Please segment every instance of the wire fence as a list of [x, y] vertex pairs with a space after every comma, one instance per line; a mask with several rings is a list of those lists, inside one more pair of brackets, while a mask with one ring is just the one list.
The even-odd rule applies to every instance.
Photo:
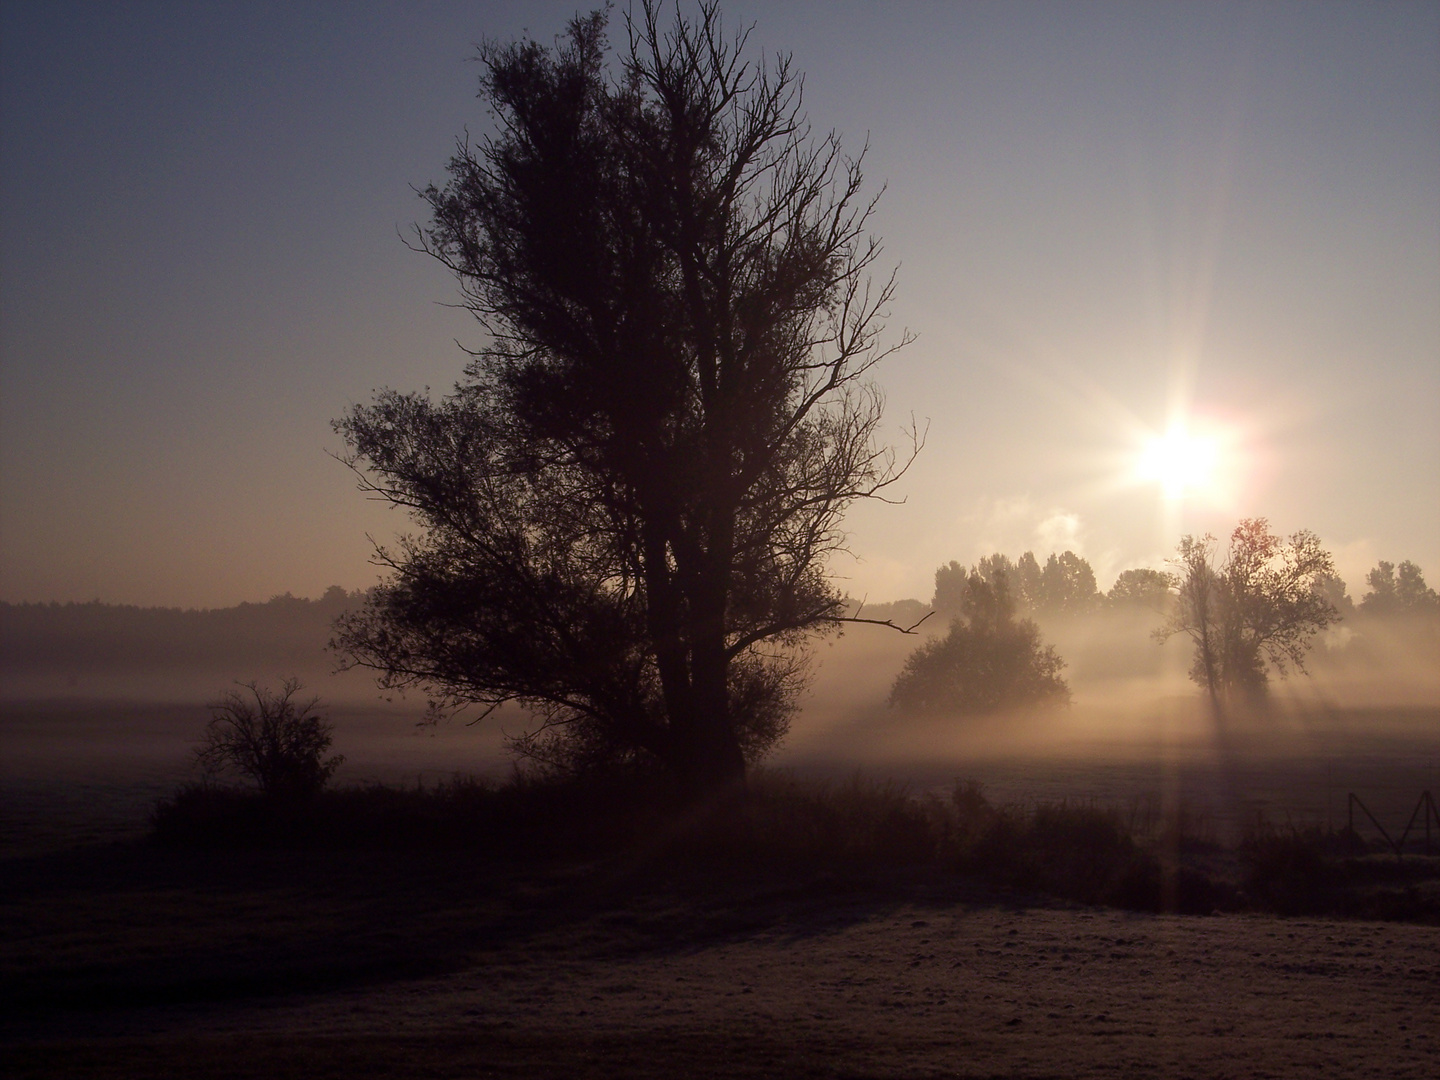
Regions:
[[1436, 836], [1440, 834], [1440, 814], [1433, 796], [1429, 790], [1424, 790], [1421, 795], [1404, 829], [1395, 837], [1355, 792], [1348, 793], [1348, 831], [1357, 835], [1355, 810], [1359, 809], [1373, 828], [1379, 832], [1398, 859], [1403, 859], [1406, 844], [1412, 831], [1417, 832], [1416, 845], [1419, 846], [1419, 833], [1423, 831], [1423, 851], [1426, 856], [1433, 854], [1432, 837], [1432, 822]]

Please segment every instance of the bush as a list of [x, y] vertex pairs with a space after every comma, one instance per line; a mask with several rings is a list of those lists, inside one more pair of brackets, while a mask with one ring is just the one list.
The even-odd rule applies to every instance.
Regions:
[[266, 796], [290, 800], [309, 800], [322, 790], [344, 758], [340, 756], [323, 757], [332, 744], [333, 726], [315, 712], [320, 699], [296, 700], [302, 684], [291, 677], [276, 694], [252, 681], [209, 706], [212, 716], [195, 758], [207, 776], [237, 774], [255, 782]]
[[993, 806], [977, 783], [958, 783], [949, 798], [911, 793], [901, 784], [855, 777], [845, 782], [807, 781], [782, 773], [761, 772], [742, 793], [701, 806], [689, 805], [663, 775], [569, 777], [521, 775], [502, 785], [459, 779], [432, 787], [393, 788], [376, 785], [327, 791], [306, 802], [273, 800], [261, 793], [192, 785], [159, 804], [154, 818], [155, 838], [165, 845], [214, 849], [463, 850], [520, 864], [557, 859], [619, 858], [633, 870], [647, 865], [725, 874], [814, 872], [879, 881], [920, 873], [954, 873], [1073, 901], [1146, 910], [1210, 911], [1233, 900], [1202, 875], [1181, 866], [1165, 871], [1153, 853], [1137, 844], [1121, 814], [1094, 805], [1058, 803], [1026, 808]]
[[742, 798], [715, 806], [672, 840], [675, 851], [719, 863], [844, 871], [886, 870], [933, 863], [942, 850], [948, 830], [938, 800], [916, 798], [900, 783], [869, 780], [857, 775], [842, 783], [820, 780], [803, 781], [784, 773], [758, 773], [752, 778]]
[[[1156, 911], [1161, 903], [1161, 869], [1154, 856], [1139, 849], [1117, 813], [1097, 806], [1062, 802], [1039, 804], [1029, 811], [1019, 808], [991, 809], [980, 818], [981, 825], [959, 856], [960, 868], [986, 874], [1012, 886], [1036, 890], [1079, 902]], [[975, 793], [956, 789], [955, 805], [974, 804]]]
[[665, 812], [676, 808], [680, 798], [659, 784], [645, 785], [613, 777], [538, 777], [518, 775], [504, 786], [461, 776], [432, 786], [396, 787], [378, 784], [324, 790], [307, 800], [272, 799], [262, 792], [193, 784], [160, 801], [152, 817], [155, 840], [165, 846], [208, 849], [323, 850], [465, 850], [519, 862], [603, 855], [633, 847]]
[[1332, 910], [1335, 900], [1334, 892], [1343, 882], [1342, 866], [1335, 860], [1344, 834], [1328, 832], [1317, 828], [1278, 830], [1261, 821], [1250, 828], [1239, 847], [1244, 887], [1254, 905], [1284, 915], [1320, 914]]
[[1032, 620], [1016, 618], [1003, 573], [992, 584], [972, 573], [965, 596], [963, 616], [952, 621], [946, 636], [923, 645], [907, 659], [891, 690], [890, 704], [912, 714], [986, 714], [1006, 708], [1069, 703], [1069, 688], [1059, 673], [1066, 666], [1053, 647], [1041, 645], [1039, 629]]

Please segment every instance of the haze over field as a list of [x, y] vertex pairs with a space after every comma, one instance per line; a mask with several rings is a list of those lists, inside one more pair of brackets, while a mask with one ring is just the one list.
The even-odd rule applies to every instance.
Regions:
[[[996, 718], [944, 716], [938, 723], [920, 723], [888, 704], [891, 687], [910, 653], [945, 634], [950, 614], [941, 609], [910, 636], [871, 626], [856, 626], [818, 641], [811, 655], [812, 685], [784, 746], [790, 758], [818, 754], [849, 761], [969, 755], [989, 749], [1011, 753], [1088, 744], [1116, 749], [1129, 740], [1148, 747], [1163, 727], [1187, 739], [1209, 735], [1201, 690], [1186, 677], [1194, 646], [1182, 634], [1161, 645], [1151, 636], [1165, 615], [1145, 606], [1115, 606], [1076, 616], [1038, 615], [1042, 640], [1057, 649], [1072, 699], [1069, 706], [1045, 708], [1029, 721], [1009, 711]], [[327, 646], [335, 619], [363, 598], [336, 588], [316, 602], [289, 597], [213, 611], [126, 608], [106, 605], [0, 605], [0, 703], [67, 700], [76, 704], [122, 702], [195, 706], [214, 699], [237, 681], [257, 680], [275, 686], [290, 675], [346, 713], [384, 713], [413, 720], [425, 712], [425, 695], [380, 691], [370, 670], [337, 671], [341, 658]], [[1434, 613], [1385, 617], [1355, 611], [1316, 640], [1307, 658], [1308, 673], [1270, 679], [1270, 710], [1282, 735], [1342, 709], [1431, 710], [1440, 707], [1440, 618]], [[455, 721], [440, 729], [479, 738], [493, 751], [503, 730], [516, 735], [528, 725], [523, 709], [511, 708], [476, 732]], [[860, 614], [907, 624], [929, 609], [927, 600], [861, 608]]]
[[[879, 369], [892, 435], [913, 415], [930, 434], [894, 505], [859, 506], [849, 518], [853, 555], [835, 566], [854, 597], [927, 599], [935, 566], [1001, 551], [1074, 549], [1093, 563], [1103, 588], [1125, 567], [1160, 564], [1183, 531], [1225, 532], [1241, 517], [1266, 516], [1279, 532], [1318, 531], [1356, 598], [1377, 559], [1412, 559], [1440, 580], [1440, 45], [1440, 6], [1433, 4], [727, 5], [727, 26], [756, 24], [754, 46], [793, 50], [816, 130], [836, 129], [855, 150], [869, 137], [868, 179], [889, 184], [872, 225], [901, 271], [891, 335], [908, 326], [919, 339]], [[469, 42], [560, 33], [574, 3], [311, 5], [5, 3], [0, 18], [0, 599], [211, 607], [374, 584], [367, 533], [384, 541], [404, 522], [356, 493], [328, 423], [381, 386], [449, 388], [480, 332], [453, 301], [454, 280], [396, 237], [427, 215], [411, 188], [439, 179], [458, 133], [486, 131]]]

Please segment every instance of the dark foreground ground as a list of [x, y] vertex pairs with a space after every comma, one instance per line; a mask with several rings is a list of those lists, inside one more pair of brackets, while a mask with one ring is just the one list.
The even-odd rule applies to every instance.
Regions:
[[0, 868], [1, 1075], [19, 1077], [438, 1077], [629, 1076], [808, 1077], [1435, 1077], [1440, 1064], [1440, 927], [1246, 915], [1168, 916], [1086, 909], [981, 887], [958, 877], [690, 873], [679, 878], [635, 861], [512, 871], [462, 853], [175, 852], [129, 842], [7, 860]]
[[[159, 848], [141, 837], [155, 799], [189, 778], [187, 754], [205, 717], [203, 708], [62, 706], [0, 710], [0, 1077], [1432, 1077], [1440, 1075], [1440, 926], [1256, 914], [1157, 915], [1083, 907], [932, 870], [827, 874], [788, 868], [677, 871], [641, 856], [514, 866], [464, 851], [205, 851]], [[1217, 840], [1255, 811], [1277, 825], [1340, 826], [1353, 789], [1397, 832], [1423, 788], [1435, 789], [1440, 714], [1430, 707], [1384, 735], [1367, 717], [1310, 733], [1303, 752], [1270, 758], [1245, 745], [1218, 757], [1158, 743], [1153, 752], [926, 761], [925, 771], [897, 760], [893, 772], [922, 791], [966, 775], [980, 777], [997, 800], [1094, 799], [1119, 808], [1191, 804]], [[418, 737], [382, 716], [370, 737], [343, 746], [356, 777], [396, 781], [477, 768], [450, 734]], [[853, 761], [813, 762], [796, 753], [795, 768], [844, 775]]]

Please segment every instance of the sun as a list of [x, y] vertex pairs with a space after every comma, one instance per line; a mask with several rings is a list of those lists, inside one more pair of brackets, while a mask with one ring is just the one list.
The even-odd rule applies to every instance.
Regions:
[[1213, 485], [1220, 451], [1215, 439], [1194, 434], [1182, 427], [1173, 426], [1163, 434], [1148, 439], [1142, 447], [1137, 465], [1137, 472], [1142, 480], [1158, 483], [1167, 498], [1178, 499], [1190, 493], [1202, 492]]

